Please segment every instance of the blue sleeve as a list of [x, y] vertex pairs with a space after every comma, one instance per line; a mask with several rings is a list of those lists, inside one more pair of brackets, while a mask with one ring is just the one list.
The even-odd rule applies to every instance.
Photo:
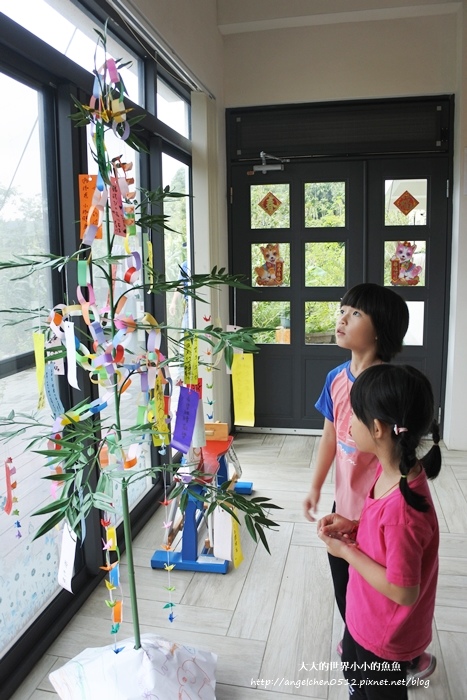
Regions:
[[321, 393], [314, 407], [327, 419], [334, 424], [333, 403], [331, 395], [331, 386], [338, 373], [349, 366], [349, 362], [346, 362], [330, 371], [326, 377], [325, 383]]

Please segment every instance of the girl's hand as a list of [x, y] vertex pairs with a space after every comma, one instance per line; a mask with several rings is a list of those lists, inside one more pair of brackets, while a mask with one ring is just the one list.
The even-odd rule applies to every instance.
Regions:
[[321, 535], [337, 539], [343, 539], [349, 542], [352, 538], [350, 536], [355, 534], [356, 527], [356, 523], [336, 513], [332, 513], [319, 520], [317, 525], [318, 531], [318, 535], [322, 539]]
[[315, 522], [315, 519], [314, 515], [316, 514], [318, 504], [320, 497], [320, 490], [315, 488], [311, 488], [309, 493], [305, 499], [303, 503], [304, 514], [306, 519], [311, 522]]
[[343, 558], [345, 561], [351, 549], [357, 547], [356, 543], [345, 534], [343, 535], [337, 532], [333, 535], [326, 535], [323, 530], [318, 527], [318, 536], [326, 545], [328, 553], [336, 557]]

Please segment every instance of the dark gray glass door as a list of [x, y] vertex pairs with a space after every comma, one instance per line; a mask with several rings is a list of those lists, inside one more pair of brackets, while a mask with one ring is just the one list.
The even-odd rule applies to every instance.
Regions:
[[[335, 345], [334, 326], [340, 300], [345, 290], [364, 280], [394, 286], [409, 303], [411, 321], [405, 351], [398, 359], [418, 366], [428, 373], [434, 385], [437, 401], [441, 405], [444, 361], [446, 264], [448, 244], [448, 201], [446, 197], [447, 157], [418, 158], [299, 163], [286, 163], [283, 170], [253, 171], [249, 165], [233, 165], [231, 169], [231, 199], [230, 238], [232, 271], [245, 274], [252, 285], [251, 291], [235, 291], [233, 302], [234, 321], [239, 325], [265, 328], [259, 339], [261, 351], [255, 362], [255, 427], [301, 429], [320, 429], [324, 419], [313, 407], [328, 371], [349, 356]], [[394, 260], [405, 242], [413, 267], [405, 273], [404, 262]], [[418, 281], [410, 275], [419, 267]]]

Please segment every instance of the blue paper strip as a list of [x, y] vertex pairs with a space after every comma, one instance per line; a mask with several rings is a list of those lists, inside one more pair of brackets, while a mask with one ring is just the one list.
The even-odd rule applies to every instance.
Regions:
[[176, 423], [171, 442], [171, 446], [185, 454], [187, 453], [191, 445], [199, 400], [199, 393], [182, 386], [180, 390], [176, 419]]

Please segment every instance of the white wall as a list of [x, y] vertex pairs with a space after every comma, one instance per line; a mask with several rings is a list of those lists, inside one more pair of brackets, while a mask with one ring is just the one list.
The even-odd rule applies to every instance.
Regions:
[[[192, 101], [193, 184], [194, 235], [195, 241], [195, 273], [207, 273], [215, 266], [228, 268], [228, 246], [226, 188], [225, 128], [223, 41], [217, 27], [217, 9], [216, 0], [156, 0], [129, 0], [129, 4], [137, 9], [138, 20], [144, 19], [148, 31], [152, 27], [172, 51], [175, 61], [187, 67], [206, 92], [194, 93]], [[219, 369], [208, 375], [202, 371], [203, 381], [210, 383], [213, 376], [214, 421], [230, 422], [230, 378], [225, 371], [223, 360], [219, 363]], [[203, 328], [206, 324], [202, 316], [211, 315], [213, 322], [220, 321], [224, 327], [230, 322], [228, 315], [228, 294], [226, 289], [220, 292], [207, 290], [204, 296], [207, 304], [197, 303], [196, 308], [197, 326]], [[200, 350], [204, 350], [207, 344], [201, 343]]]
[[467, 323], [465, 319], [465, 309], [467, 298], [467, 121], [467, 2], [464, 0], [464, 11], [459, 15], [457, 48], [458, 88], [456, 96], [455, 139], [455, 167], [454, 172], [455, 190], [454, 194], [452, 268], [450, 300], [450, 326], [448, 350], [448, 362], [444, 440], [450, 449], [467, 449], [467, 431], [466, 426], [467, 404], [466, 400], [467, 388], [467, 363], [466, 359], [467, 337]]
[[234, 34], [225, 36], [225, 93], [227, 107], [292, 103], [450, 93], [456, 91], [456, 15], [447, 15], [378, 21], [367, 21]]
[[[455, 138], [455, 170], [453, 188], [453, 237], [450, 322], [445, 411], [445, 442], [450, 449], [467, 449], [466, 411], [467, 365], [465, 354], [467, 331], [463, 310], [467, 297], [467, 235], [467, 187], [464, 183], [464, 153], [467, 148], [467, 90], [463, 87], [467, 76], [467, 2], [435, 4], [421, 0], [418, 10], [434, 12], [425, 16], [377, 18], [377, 13], [369, 14], [368, 7], [382, 7], [382, 3], [374, 0], [350, 0], [345, 7], [363, 11], [350, 21], [338, 22], [338, 16], [309, 16], [303, 18], [303, 26], [269, 29], [273, 20], [260, 20], [258, 3], [252, 3], [257, 14], [241, 15], [242, 8], [235, 4], [235, 11], [225, 0], [221, 0], [220, 25], [225, 34], [225, 99], [228, 107], [438, 94], [454, 94], [456, 115]], [[325, 5], [321, 4], [321, 12], [330, 12], [332, 6], [343, 12], [344, 5], [339, 0]], [[294, 10], [303, 14], [312, 3], [300, 0], [300, 8]], [[276, 11], [271, 16], [280, 17], [279, 6], [284, 10], [283, 2], [273, 4]], [[389, 0], [383, 4], [394, 6], [399, 3]], [[250, 23], [241, 23], [245, 17]]]
[[[200, 222], [209, 228], [211, 263], [227, 264], [224, 108], [230, 107], [455, 93], [456, 113], [453, 244], [448, 369], [446, 404], [445, 441], [451, 449], [467, 449], [467, 431], [464, 426], [467, 364], [463, 356], [467, 342], [467, 326], [462, 308], [467, 297], [467, 238], [465, 233], [467, 217], [467, 196], [464, 192], [464, 152], [467, 147], [467, 98], [463, 83], [467, 76], [467, 0], [452, 2], [448, 0], [263, 0], [177, 0], [129, 0], [139, 8], [177, 54], [214, 96], [217, 115], [217, 148], [209, 154], [210, 174], [217, 178], [217, 196], [212, 194], [212, 181], [206, 180], [201, 188], [217, 197], [217, 203], [200, 214]], [[228, 420], [228, 381], [224, 375], [221, 382], [223, 397], [218, 402], [216, 420]], [[202, 114], [198, 123], [200, 142], [206, 137]], [[220, 304], [222, 319], [226, 323], [226, 295]], [[194, 100], [203, 113], [213, 114], [201, 100]], [[204, 160], [199, 151], [195, 162]]]
[[165, 42], [184, 63], [204, 84], [221, 105], [223, 101], [223, 42], [217, 27], [217, 5], [215, 0], [126, 0], [130, 13], [133, 6], [147, 20], [146, 27], [149, 31], [153, 28], [163, 38]]

